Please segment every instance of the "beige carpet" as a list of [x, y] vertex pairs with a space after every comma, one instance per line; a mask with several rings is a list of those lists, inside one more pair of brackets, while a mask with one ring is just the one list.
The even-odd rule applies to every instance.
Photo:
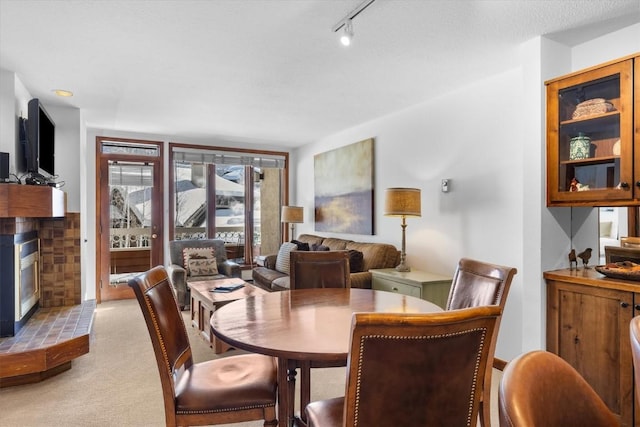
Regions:
[[[70, 370], [40, 383], [0, 389], [0, 427], [13, 427], [61, 426], [68, 427], [109, 426], [129, 427], [164, 426], [164, 410], [160, 383], [151, 343], [141, 312], [135, 300], [103, 302], [97, 307], [90, 349], [90, 353], [75, 360]], [[327, 398], [344, 394], [344, 368], [312, 370], [312, 400]], [[188, 325], [195, 362], [217, 357], [212, 350], [195, 334], [195, 330]], [[261, 422], [236, 423], [236, 427], [262, 427]], [[494, 393], [493, 425], [497, 426], [496, 397]], [[494, 371], [494, 385], [499, 381], [500, 371]], [[189, 316], [185, 312], [185, 323]], [[232, 351], [224, 356], [236, 353]]]

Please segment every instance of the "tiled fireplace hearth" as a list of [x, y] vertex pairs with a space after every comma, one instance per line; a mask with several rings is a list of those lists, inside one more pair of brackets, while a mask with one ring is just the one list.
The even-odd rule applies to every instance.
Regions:
[[[80, 214], [67, 212], [64, 217], [48, 218], [0, 218], [0, 236], [12, 239], [16, 236], [38, 237], [40, 245], [40, 260], [39, 265], [40, 283], [39, 308], [30, 320], [12, 337], [0, 338], [0, 387], [42, 380], [71, 367], [71, 360], [89, 351], [89, 335], [96, 301], [83, 302], [81, 297], [80, 242]], [[62, 318], [68, 318], [63, 329], [58, 329]], [[38, 337], [39, 333], [45, 333], [47, 337]]]

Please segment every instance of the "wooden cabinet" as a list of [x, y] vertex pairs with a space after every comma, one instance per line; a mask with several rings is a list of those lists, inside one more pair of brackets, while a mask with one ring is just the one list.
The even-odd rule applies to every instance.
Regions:
[[372, 273], [372, 289], [398, 293], [415, 297], [430, 301], [438, 305], [442, 308], [445, 308], [447, 301], [452, 279], [448, 277], [431, 273], [413, 270], [409, 272], [399, 272], [391, 267], [387, 269], [374, 269], [369, 271]]
[[547, 90], [547, 206], [623, 206], [640, 204], [640, 148], [634, 152], [634, 142], [640, 146], [640, 126], [633, 123], [640, 123], [640, 95], [638, 89], [640, 82], [640, 55], [636, 54], [625, 58], [545, 82]]
[[560, 356], [571, 364], [589, 383], [614, 413], [618, 415], [622, 426], [640, 426], [640, 412], [634, 396], [633, 364], [629, 334], [629, 325], [634, 314], [640, 314], [640, 283], [606, 278], [592, 269], [558, 270], [543, 273], [547, 283], [547, 350]]

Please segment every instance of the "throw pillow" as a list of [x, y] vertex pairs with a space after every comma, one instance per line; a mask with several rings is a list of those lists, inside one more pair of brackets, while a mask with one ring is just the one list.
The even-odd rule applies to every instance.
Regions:
[[281, 246], [277, 255], [275, 269], [282, 273], [289, 274], [290, 252], [297, 249], [297, 245], [293, 243], [289, 242], [285, 242]]
[[218, 274], [216, 258], [212, 258], [194, 259], [193, 258], [188, 261], [188, 269], [191, 277], [202, 276], [212, 276]]
[[215, 249], [212, 247], [194, 248], [196, 247], [188, 247], [183, 249], [183, 266], [189, 274], [188, 269], [189, 271], [188, 261], [191, 259], [198, 259], [215, 258]]
[[353, 249], [348, 251], [350, 266], [350, 273], [363, 272], [363, 267], [364, 261], [362, 252]]
[[313, 251], [329, 251], [330, 249], [329, 247], [324, 245], [318, 244], [312, 244], [311, 249]]
[[308, 243], [303, 242], [293, 239], [295, 240], [291, 240], [291, 244], [292, 243], [296, 244], [297, 248], [297, 250], [304, 251], [309, 251], [310, 249], [310, 247]]

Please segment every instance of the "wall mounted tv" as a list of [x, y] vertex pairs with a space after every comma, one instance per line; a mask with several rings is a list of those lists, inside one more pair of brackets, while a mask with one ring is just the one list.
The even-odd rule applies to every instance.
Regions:
[[55, 177], [55, 124], [39, 100], [35, 98], [28, 102], [27, 141], [25, 149], [26, 166], [27, 172], [51, 177]]

